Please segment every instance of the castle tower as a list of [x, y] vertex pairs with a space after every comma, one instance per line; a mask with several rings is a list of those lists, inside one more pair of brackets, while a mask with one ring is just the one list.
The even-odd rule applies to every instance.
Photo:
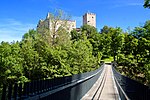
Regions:
[[96, 27], [96, 14], [92, 13], [85, 13], [87, 14], [83, 15], [83, 25], [88, 24], [86, 25], [90, 25]]

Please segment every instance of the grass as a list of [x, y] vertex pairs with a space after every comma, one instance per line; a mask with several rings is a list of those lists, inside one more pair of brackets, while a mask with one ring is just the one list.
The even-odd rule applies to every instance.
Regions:
[[113, 57], [107, 57], [109, 58], [105, 58], [100, 61], [104, 61], [106, 63], [111, 63], [112, 60], [113, 62]]

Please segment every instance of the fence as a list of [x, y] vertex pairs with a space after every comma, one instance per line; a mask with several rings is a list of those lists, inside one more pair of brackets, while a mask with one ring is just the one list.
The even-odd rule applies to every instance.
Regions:
[[[129, 98], [129, 99], [134, 100], [150, 100], [150, 91], [148, 87], [149, 86], [146, 86], [138, 82], [127, 77], [122, 75], [113, 68], [113, 72], [116, 80], [119, 84], [119, 86], [117, 86], [119, 91], [120, 92], [122, 93], [119, 94], [123, 100], [125, 100]], [[121, 92], [121, 89], [123, 89], [123, 92]], [[119, 87], [120, 86], [122, 87]]]
[[70, 76], [58, 78], [53, 79], [41, 80], [37, 80], [35, 81], [17, 84], [17, 83], [15, 84], [3, 85], [3, 89], [1, 99], [4, 100], [19, 100], [17, 99], [29, 100], [27, 99], [34, 100], [40, 99], [45, 100], [63, 100], [61, 99], [70, 100], [78, 100], [82, 98], [85, 94], [93, 85], [99, 77], [103, 69], [103, 65], [100, 65], [102, 66], [98, 69], [94, 71], [84, 73]]

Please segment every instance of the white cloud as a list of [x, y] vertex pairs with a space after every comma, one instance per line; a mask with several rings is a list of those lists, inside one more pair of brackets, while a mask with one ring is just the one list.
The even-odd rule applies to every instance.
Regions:
[[2, 36], [0, 33], [0, 42], [3, 41], [7, 42], [20, 41], [22, 39], [19, 37], [14, 37], [10, 35], [6, 34], [2, 34]]
[[142, 6], [144, 4], [140, 3], [130, 3], [126, 5], [130, 6]]
[[24, 33], [25, 33], [30, 29], [32, 29], [36, 27], [36, 25], [34, 24], [25, 23], [18, 21], [14, 19], [1, 19], [0, 22], [0, 42], [3, 41], [11, 42], [14, 41], [19, 41], [21, 40]]
[[112, 8], [127, 7], [130, 6], [143, 6], [143, 3], [133, 2], [130, 3], [121, 3], [115, 4]]

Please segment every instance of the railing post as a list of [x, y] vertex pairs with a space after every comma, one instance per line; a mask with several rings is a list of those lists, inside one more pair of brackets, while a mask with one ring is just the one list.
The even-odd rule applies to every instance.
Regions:
[[29, 92], [29, 96], [32, 96], [33, 94], [32, 82], [33, 81], [29, 82], [29, 89], [30, 87]]
[[8, 100], [11, 100], [12, 92], [12, 84], [9, 84], [8, 89]]
[[39, 93], [39, 87], [40, 83], [39, 85], [40, 81], [38, 79], [37, 84], [37, 88], [36, 86], [37, 90], [38, 95]]
[[25, 97], [29, 96], [29, 82], [25, 82], [24, 85], [24, 91], [23, 92]]
[[2, 96], [1, 100], [5, 100], [6, 98], [6, 84], [3, 84]]
[[22, 92], [22, 83], [19, 84], [19, 90], [18, 88], [19, 94], [18, 95], [21, 100]]
[[38, 84], [39, 88], [39, 93], [41, 93], [41, 84], [42, 86], [41, 81], [43, 80], [39, 80], [39, 86]]
[[32, 86], [34, 94], [36, 94], [36, 83], [35, 82], [37, 81], [33, 81], [33, 88]]
[[14, 91], [13, 96], [15, 100], [17, 99], [18, 88], [18, 84], [16, 82], [14, 86]]
[[27, 82], [27, 96], [29, 96], [30, 89], [29, 82]]
[[52, 79], [49, 79], [48, 85], [49, 85], [51, 91], [53, 87], [52, 82], [53, 82]]
[[43, 80], [40, 80], [40, 93], [42, 93], [43, 87], [42, 88], [43, 82]]
[[36, 95], [37, 93], [37, 80], [35, 80], [34, 83], [34, 88]]
[[25, 81], [23, 88], [23, 95], [26, 96], [26, 83]]
[[49, 80], [50, 79], [44, 81], [44, 90], [47, 91], [49, 90], [48, 83], [49, 85]]

